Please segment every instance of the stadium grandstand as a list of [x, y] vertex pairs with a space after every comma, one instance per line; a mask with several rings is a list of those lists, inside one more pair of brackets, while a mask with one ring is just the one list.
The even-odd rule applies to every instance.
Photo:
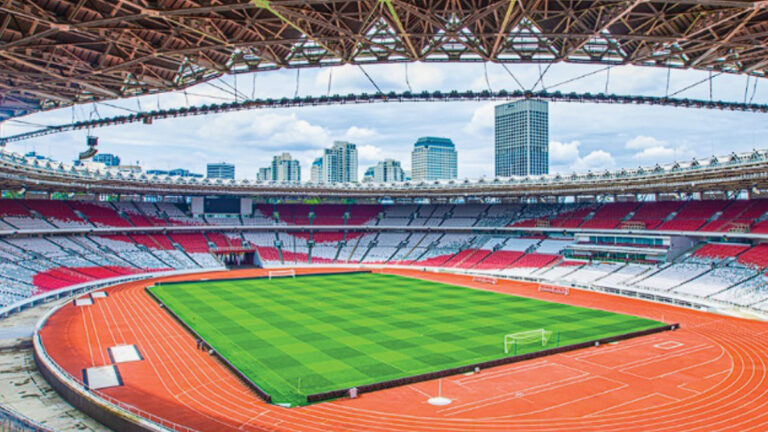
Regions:
[[[144, 432], [381, 431], [644, 431], [768, 431], [768, 149], [745, 150], [742, 130], [720, 143], [700, 132], [682, 152], [654, 138], [624, 143], [646, 165], [628, 169], [626, 160], [587, 165], [576, 140], [558, 145], [576, 150], [575, 173], [508, 175], [457, 178], [457, 147], [446, 134], [417, 140], [420, 151], [439, 141], [440, 152], [420, 154], [440, 175], [422, 173], [388, 154], [358, 181], [357, 153], [373, 153], [352, 138], [379, 132], [358, 126], [325, 136], [308, 123], [282, 123], [264, 114], [280, 110], [338, 110], [334, 122], [347, 123], [344, 111], [481, 103], [464, 132], [487, 120], [514, 123], [515, 113], [486, 112], [492, 101], [526, 104], [527, 173], [550, 172], [548, 127], [546, 103], [600, 104], [607, 109], [670, 110], [755, 117], [738, 125], [749, 132], [756, 147], [768, 105], [761, 85], [768, 74], [767, 3], [735, 0], [678, 0], [555, 2], [484, 0], [454, 1], [249, 0], [183, 1], [7, 0], [0, 8], [0, 341], [0, 430], [9, 432], [118, 431]], [[159, 158], [162, 137], [145, 142], [131, 131], [193, 117], [210, 129], [204, 138], [175, 127], [173, 145], [209, 165], [206, 176], [171, 166], [173, 153], [144, 172], [141, 162], [121, 166], [117, 155], [100, 154], [95, 129], [123, 134], [108, 146], [136, 146], [132, 159]], [[277, 148], [290, 140], [254, 180], [230, 162], [212, 163], [221, 146], [235, 154]], [[635, 79], [637, 69], [654, 75], [654, 94], [611, 94], [611, 79]], [[287, 150], [340, 138], [303, 172]], [[247, 110], [288, 137], [260, 136], [226, 117]], [[86, 136], [86, 151], [60, 158], [67, 133]], [[216, 137], [223, 125], [245, 130], [236, 143]], [[501, 132], [494, 140], [497, 164], [508, 150]], [[611, 135], [602, 118], [592, 116], [593, 134]], [[681, 160], [642, 158], [661, 148]], [[556, 79], [550, 71], [562, 67], [580, 74]], [[182, 145], [191, 137], [206, 146], [200, 153]], [[447, 67], [465, 68], [458, 78], [436, 73]], [[439, 124], [447, 129], [453, 119], [441, 111]], [[705, 146], [727, 150], [705, 157]], [[399, 116], [384, 116], [396, 130]], [[548, 159], [531, 162], [531, 150]], [[455, 90], [465, 80], [472, 89]]]
[[[762, 189], [768, 153], [761, 151], [643, 169], [570, 177], [567, 182], [561, 176], [446, 182], [419, 182], [358, 186], [347, 185], [357, 198], [348, 199], [337, 185], [285, 185], [267, 182], [193, 180], [168, 177], [131, 176], [108, 170], [95, 171], [48, 161], [43, 163], [1, 149], [4, 185], [28, 188], [24, 197], [0, 199], [0, 309], [6, 318], [54, 299], [100, 287], [157, 276], [206, 274], [264, 268], [272, 277], [296, 277], [296, 270], [311, 272], [377, 270], [471, 276], [473, 283], [495, 287], [507, 280], [538, 284], [540, 296], [555, 295], [571, 299], [570, 288], [640, 299], [686, 308], [754, 318], [768, 316], [768, 200], [755, 192]], [[544, 344], [555, 336], [546, 330], [508, 334], [503, 347], [510, 354], [535, 335]], [[608, 196], [587, 192], [620, 182], [636, 184], [637, 191]], [[229, 212], [206, 211], [206, 195], [216, 187], [218, 200], [230, 201]], [[182, 419], [163, 412], [157, 423], [180, 431]], [[98, 397], [130, 413], [143, 413], [104, 392]], [[48, 340], [48, 361], [63, 364], [57, 344]], [[408, 197], [384, 204], [382, 198], [397, 194], [429, 197], [431, 204]], [[299, 197], [309, 188], [322, 199], [313, 203], [302, 202]], [[453, 190], [471, 191], [472, 199], [452, 200]], [[25, 416], [8, 414], [9, 421], [21, 422]], [[284, 397], [296, 402], [273, 388], [270, 397]], [[66, 376], [73, 372], [65, 367], [57, 370]], [[721, 183], [711, 183], [710, 178], [728, 179]], [[545, 189], [552, 195], [534, 197]], [[733, 190], [723, 190], [723, 184], [733, 185]]]

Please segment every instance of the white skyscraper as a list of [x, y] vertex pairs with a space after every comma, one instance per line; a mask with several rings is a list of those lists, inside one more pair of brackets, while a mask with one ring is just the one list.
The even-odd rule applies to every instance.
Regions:
[[385, 159], [385, 160], [378, 162], [376, 166], [372, 167], [372, 181], [378, 183], [402, 182], [405, 179], [403, 170], [400, 161], [392, 159]]
[[455, 146], [451, 140], [446, 138], [427, 137], [423, 137], [418, 139], [414, 146], [412, 153], [412, 180], [429, 180], [452, 179], [457, 178], [457, 154]]
[[260, 168], [257, 176], [258, 180], [273, 181], [285, 181], [298, 183], [301, 179], [301, 174], [300, 165], [298, 160], [293, 160], [290, 153], [281, 153], [283, 154], [274, 156], [270, 165], [264, 168]]
[[311, 166], [310, 173], [310, 181], [313, 183], [324, 183], [323, 174], [323, 159], [322, 157], [316, 158], [313, 162]]
[[357, 182], [358, 162], [358, 158], [356, 144], [340, 141], [336, 141], [330, 149], [325, 149], [322, 160], [322, 182], [329, 183], [334, 183]]
[[549, 147], [548, 134], [548, 105], [546, 101], [527, 99], [501, 105], [495, 106], [495, 175], [503, 177], [548, 174], [549, 163], [548, 154]]

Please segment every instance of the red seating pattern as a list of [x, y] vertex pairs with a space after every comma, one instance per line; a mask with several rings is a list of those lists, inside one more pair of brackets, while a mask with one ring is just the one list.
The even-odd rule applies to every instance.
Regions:
[[417, 261], [410, 262], [410, 265], [419, 266], [441, 266], [453, 256], [453, 254], [447, 254], [445, 255], [441, 255]]
[[487, 257], [492, 253], [490, 250], [474, 250], [475, 252], [470, 256], [462, 262], [458, 263], [455, 267], [462, 268], [466, 268], [464, 269], [472, 268], [483, 260]]
[[216, 245], [217, 248], [229, 248], [233, 246], [229, 240], [228, 237], [223, 234], [219, 233], [207, 233], [207, 238]]
[[131, 234], [130, 237], [137, 243], [143, 245], [149, 249], [160, 250], [173, 250], [174, 248], [171, 242], [165, 235], [161, 234]]
[[45, 292], [77, 284], [95, 280], [116, 277], [122, 275], [133, 274], [148, 271], [163, 271], [169, 269], [159, 269], [145, 270], [133, 268], [109, 266], [101, 267], [53, 268], [37, 274], [33, 277], [33, 284], [37, 287], [39, 292]]
[[347, 225], [362, 225], [376, 218], [382, 211], [384, 207], [377, 205], [352, 205], [350, 211], [350, 216], [347, 222]]
[[65, 202], [52, 200], [25, 200], [24, 203], [28, 208], [37, 212], [46, 218], [62, 221], [75, 221], [85, 223], [83, 219], [77, 216]]
[[735, 257], [747, 250], [750, 246], [738, 244], [708, 243], [697, 250], [694, 254], [694, 256], [710, 258], [722, 258]]
[[280, 261], [280, 254], [276, 247], [272, 247], [260, 246], [256, 246], [256, 250], [263, 261]]
[[312, 223], [314, 225], [344, 225], [344, 215], [347, 211], [348, 205], [315, 205], [312, 210], [314, 213], [314, 217]]
[[130, 227], [132, 226], [130, 222], [124, 219], [113, 209], [109, 207], [85, 202], [70, 201], [71, 206], [82, 213], [96, 226], [119, 227]]
[[4, 217], [8, 216], [15, 217], [32, 217], [27, 208], [26, 208], [19, 203], [19, 201], [11, 199], [0, 199], [0, 217]]
[[515, 251], [497, 251], [492, 253], [474, 267], [476, 269], [502, 269], [507, 267], [522, 257], [526, 253]]
[[551, 264], [562, 258], [558, 255], [545, 254], [531, 253], [525, 255], [509, 266], [508, 268], [519, 268], [524, 267], [537, 268], [544, 267]]
[[761, 244], [750, 249], [743, 253], [737, 258], [739, 262], [745, 264], [754, 266], [762, 268], [768, 267], [768, 244]]
[[200, 253], [204, 253], [209, 252], [210, 249], [207, 241], [203, 234], [197, 233], [179, 233], [177, 234], [170, 234], [169, 237], [175, 242], [182, 246], [187, 252]]

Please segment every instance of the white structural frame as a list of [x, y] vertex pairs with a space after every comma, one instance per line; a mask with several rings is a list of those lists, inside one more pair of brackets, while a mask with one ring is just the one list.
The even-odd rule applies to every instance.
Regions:
[[296, 273], [294, 269], [284, 269], [280, 270], [269, 270], [268, 272], [268, 276], [269, 280], [273, 280], [273, 277], [291, 277], [295, 278], [296, 277]]
[[553, 332], [551, 331], [541, 328], [540, 329], [518, 332], [505, 335], [504, 340], [504, 353], [508, 355], [510, 346], [516, 347], [519, 341], [525, 342], [528, 341], [536, 341], [541, 340], [541, 347], [546, 346]]

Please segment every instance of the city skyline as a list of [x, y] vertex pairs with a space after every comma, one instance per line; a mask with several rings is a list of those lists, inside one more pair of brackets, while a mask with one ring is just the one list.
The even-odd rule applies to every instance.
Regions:
[[[269, 109], [155, 121], [152, 125], [125, 125], [98, 129], [99, 153], [113, 153], [128, 161], [140, 161], [145, 170], [187, 169], [193, 172], [204, 172], [207, 160], [235, 161], [238, 178], [256, 178], [257, 168], [267, 166], [275, 153], [290, 152], [306, 169], [334, 139], [358, 143], [359, 165], [366, 168], [387, 157], [403, 161], [403, 169], [409, 170], [411, 145], [416, 136], [434, 135], [451, 137], [462, 156], [458, 166], [460, 178], [493, 177], [493, 109], [498, 102], [457, 102], [448, 104], [403, 103]], [[647, 166], [720, 154], [724, 151], [743, 151], [768, 147], [768, 127], [764, 114], [644, 106], [550, 103], [550, 173], [566, 173]], [[481, 65], [440, 65], [415, 63], [408, 69], [412, 92], [439, 89], [487, 89], [514, 89], [516, 85], [501, 66], [489, 64], [487, 83]], [[606, 87], [605, 71], [554, 89], [563, 92], [576, 91], [665, 95], [667, 70], [629, 67], [612, 67], [610, 85]], [[124, 114], [140, 105], [163, 108], [219, 102], [232, 96], [203, 84], [183, 92], [113, 101], [109, 105], [126, 107], [121, 110], [100, 104], [97, 109], [102, 116]], [[333, 71], [331, 94], [371, 92], [371, 82], [355, 67], [336, 67], [302, 71], [298, 95], [316, 95], [319, 87], [326, 93], [329, 75]], [[32, 150], [69, 164], [84, 147], [86, 131], [78, 131], [7, 144], [7, 148], [22, 154]], [[296, 71], [259, 73], [252, 90], [250, 77], [239, 76], [238, 87], [243, 93], [257, 97], [281, 97], [295, 92]], [[371, 65], [365, 69], [384, 91], [409, 89], [404, 83], [403, 65]], [[70, 109], [49, 111], [26, 117], [22, 120], [42, 124], [56, 124], [89, 118], [90, 104]], [[742, 100], [745, 80], [725, 75], [717, 77], [713, 90], [713, 100]], [[600, 70], [587, 65], [553, 65], [542, 80], [547, 88], [577, 75]], [[707, 77], [706, 73], [672, 70], [668, 91], [673, 92]], [[539, 78], [537, 67], [507, 66], [525, 86], [531, 87]], [[768, 103], [768, 93], [762, 81], [749, 90], [754, 103]], [[707, 85], [694, 87], [676, 96], [709, 99]], [[8, 121], [3, 124], [3, 136], [31, 128]], [[221, 79], [234, 86], [234, 77], [226, 76]]]

